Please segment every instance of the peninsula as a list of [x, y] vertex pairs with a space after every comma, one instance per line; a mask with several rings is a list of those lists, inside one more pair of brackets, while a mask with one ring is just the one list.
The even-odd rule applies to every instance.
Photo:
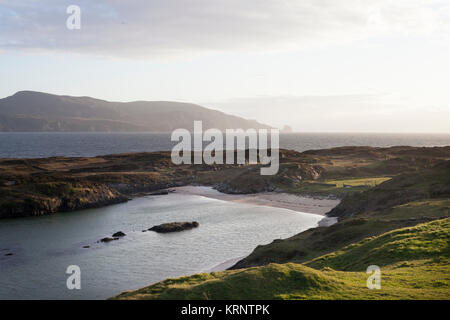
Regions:
[[[0, 159], [0, 218], [12, 218], [33, 215], [37, 216], [113, 204], [163, 189], [192, 185], [213, 187], [217, 190], [230, 195], [251, 194], [253, 198], [262, 193], [276, 194], [280, 192], [312, 198], [341, 199], [340, 203], [325, 215], [339, 220], [333, 226], [310, 229], [287, 239], [278, 239], [267, 245], [259, 246], [247, 257], [236, 263], [230, 270], [168, 280], [134, 291], [126, 292], [116, 297], [120, 299], [256, 299], [297, 299], [312, 298], [343, 299], [447, 299], [450, 292], [450, 253], [448, 245], [450, 238], [450, 147], [432, 147], [428, 148], [406, 147], [377, 148], [369, 147], [342, 147], [324, 150], [313, 150], [300, 153], [289, 150], [280, 150], [280, 169], [276, 176], [263, 176], [259, 174], [261, 165], [173, 165], [169, 152], [123, 154], [84, 158]], [[376, 265], [383, 269], [383, 290], [369, 290], [366, 286], [366, 268], [370, 265]]]

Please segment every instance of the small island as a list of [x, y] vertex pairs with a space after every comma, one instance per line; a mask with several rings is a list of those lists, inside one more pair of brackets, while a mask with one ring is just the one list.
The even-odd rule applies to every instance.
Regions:
[[154, 226], [153, 227], [148, 229], [150, 231], [154, 231], [159, 233], [163, 233], [178, 232], [195, 228], [199, 227], [199, 223], [195, 221], [191, 222], [178, 222], [166, 223]]

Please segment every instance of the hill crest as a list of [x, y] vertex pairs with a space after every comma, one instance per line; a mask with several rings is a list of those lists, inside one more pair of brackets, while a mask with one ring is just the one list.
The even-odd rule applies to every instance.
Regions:
[[79, 97], [64, 95], [56, 95], [47, 93], [31, 91], [19, 91], [13, 95], [0, 100], [0, 131], [38, 131], [111, 132], [170, 132], [176, 129], [181, 128], [192, 130], [194, 120], [201, 120], [205, 129], [216, 128], [221, 130], [241, 128], [268, 129], [272, 127], [253, 120], [249, 120], [191, 103], [164, 101], [148, 101], [114, 102], [85, 96]]

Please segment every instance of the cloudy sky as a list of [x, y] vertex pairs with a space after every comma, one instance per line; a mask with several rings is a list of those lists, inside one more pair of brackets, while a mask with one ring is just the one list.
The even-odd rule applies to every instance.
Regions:
[[[47, 0], [0, 0], [0, 98], [22, 90], [32, 90], [80, 96], [86, 95], [116, 101], [149, 100], [168, 100], [193, 102], [281, 127], [286, 124], [298, 131], [450, 132], [450, 0], [151, 0], [87, 0], [83, 1]], [[65, 24], [69, 14], [65, 11], [69, 5], [78, 5], [81, 10], [81, 29], [69, 30]]]

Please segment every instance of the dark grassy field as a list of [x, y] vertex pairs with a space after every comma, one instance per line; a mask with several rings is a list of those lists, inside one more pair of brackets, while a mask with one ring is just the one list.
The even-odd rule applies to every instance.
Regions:
[[278, 190], [298, 194], [325, 197], [332, 196], [342, 198], [349, 194], [359, 194], [392, 177], [405, 173], [420, 172], [450, 158], [450, 147], [432, 148], [396, 147], [390, 148], [345, 147], [325, 150], [309, 151], [302, 153], [289, 150], [280, 150], [280, 168], [278, 174], [273, 176], [260, 176], [260, 165], [173, 165], [169, 152], [163, 152], [124, 154], [86, 158], [70, 158], [58, 157], [42, 159], [0, 159], [0, 217], [14, 217], [50, 214], [60, 211], [67, 211], [100, 206], [126, 201], [129, 197], [160, 189], [189, 184], [210, 185], [225, 193], [249, 193]]

